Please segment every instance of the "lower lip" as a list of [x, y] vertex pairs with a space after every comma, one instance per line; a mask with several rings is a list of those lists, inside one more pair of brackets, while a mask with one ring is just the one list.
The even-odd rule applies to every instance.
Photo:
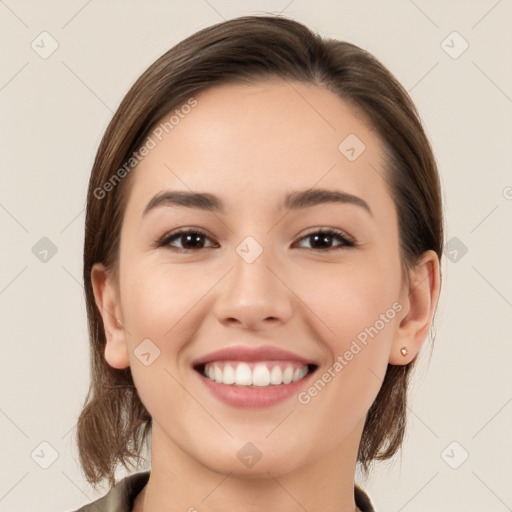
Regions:
[[204, 384], [215, 397], [224, 403], [233, 407], [244, 408], [260, 408], [272, 406], [285, 400], [299, 393], [314, 372], [311, 372], [301, 379], [295, 382], [289, 384], [273, 385], [265, 387], [256, 387], [228, 385], [218, 383], [196, 372]]

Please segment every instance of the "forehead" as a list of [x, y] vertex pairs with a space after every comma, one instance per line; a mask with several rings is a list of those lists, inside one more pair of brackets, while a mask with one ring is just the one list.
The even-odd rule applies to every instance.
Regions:
[[179, 106], [162, 119], [160, 125], [149, 134], [155, 145], [135, 169], [127, 208], [136, 208], [140, 216], [146, 204], [156, 192], [169, 189], [207, 191], [222, 197], [229, 207], [254, 208], [256, 204], [278, 203], [283, 191], [313, 187], [340, 188], [349, 193], [364, 197], [371, 202], [388, 192], [382, 177], [383, 172], [380, 140], [361, 113], [332, 92], [322, 87], [280, 80], [274, 80], [253, 84], [228, 84], [212, 88], [194, 95], [195, 107], [180, 110]]

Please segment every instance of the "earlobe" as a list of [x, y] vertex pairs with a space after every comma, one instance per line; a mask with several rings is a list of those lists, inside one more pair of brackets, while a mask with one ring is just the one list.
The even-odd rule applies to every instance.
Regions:
[[440, 277], [439, 258], [433, 250], [425, 252], [417, 265], [411, 270], [408, 289], [404, 295], [404, 315], [396, 328], [395, 337], [392, 344], [389, 359], [389, 364], [400, 365], [405, 365], [411, 362], [419, 352], [428, 335], [439, 297], [440, 285]]
[[96, 304], [101, 315], [103, 322], [106, 340], [105, 351], [105, 359], [110, 366], [117, 369], [124, 369], [129, 367], [129, 363], [128, 350], [126, 336], [126, 331], [122, 323], [122, 314], [118, 291], [115, 285], [113, 277], [108, 272], [103, 264], [97, 263], [93, 265], [91, 272], [91, 280]]

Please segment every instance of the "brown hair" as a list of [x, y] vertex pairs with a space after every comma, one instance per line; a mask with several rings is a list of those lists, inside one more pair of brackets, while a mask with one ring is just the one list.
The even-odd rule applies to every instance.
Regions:
[[[91, 281], [91, 270], [94, 263], [100, 262], [116, 275], [120, 232], [131, 175], [125, 164], [136, 154], [150, 131], [164, 116], [190, 99], [194, 93], [228, 82], [249, 82], [275, 78], [313, 84], [327, 88], [362, 112], [380, 136], [386, 155], [386, 178], [398, 212], [401, 260], [404, 269], [413, 267], [425, 250], [434, 250], [441, 260], [443, 239], [443, 225], [440, 186], [435, 159], [416, 110], [408, 94], [389, 71], [368, 52], [352, 44], [318, 36], [301, 23], [279, 16], [247, 16], [226, 21], [204, 29], [187, 38], [168, 51], [149, 67], [129, 90], [113, 117], [100, 144], [93, 167], [88, 188], [83, 268], [91, 353], [91, 384], [76, 428], [80, 461], [88, 481], [95, 485], [107, 478], [111, 486], [115, 481], [114, 471], [119, 464], [126, 466], [138, 458], [151, 427], [151, 417], [140, 400], [129, 369], [120, 370], [109, 367], [104, 357], [106, 339], [101, 316], [95, 303]], [[400, 447], [404, 437], [408, 380], [416, 359], [404, 366], [389, 365], [380, 391], [368, 413], [359, 448], [358, 460], [366, 474], [371, 461], [389, 459]]]

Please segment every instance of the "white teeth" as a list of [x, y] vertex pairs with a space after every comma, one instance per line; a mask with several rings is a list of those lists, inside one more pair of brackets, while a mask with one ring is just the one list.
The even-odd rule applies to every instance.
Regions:
[[293, 374], [293, 369], [292, 367], [288, 367], [284, 370], [282, 380], [283, 378], [283, 384], [288, 384], [292, 382]]
[[270, 373], [270, 383], [274, 385], [278, 385], [282, 383], [283, 381], [283, 374], [281, 368], [278, 366], [274, 366], [271, 372]]
[[[216, 363], [210, 363], [206, 364], [203, 372], [206, 377], [218, 383], [222, 383], [226, 385], [249, 386], [266, 387], [272, 385], [290, 384], [304, 378], [308, 373], [308, 366], [294, 368], [293, 366], [289, 365], [282, 370], [281, 366], [277, 364], [256, 363], [253, 368], [244, 362], [232, 364], [226, 363], [224, 365]], [[272, 368], [270, 371], [269, 366]]]
[[225, 384], [230, 385], [235, 383], [235, 372], [232, 366], [228, 364], [224, 366], [223, 375], [223, 381], [222, 379], [223, 384]]
[[[244, 363], [238, 363], [235, 373], [235, 383], [238, 385], [252, 385], [252, 373], [250, 368], [248, 364]], [[214, 366], [218, 367], [217, 365]]]
[[295, 382], [305, 376], [307, 372], [307, 368], [296, 368], [293, 374], [293, 382]]
[[262, 387], [263, 386], [268, 386], [270, 383], [270, 372], [265, 364], [257, 364], [253, 370], [252, 381], [253, 385]]
[[220, 368], [219, 366], [215, 365], [214, 368], [214, 377], [216, 382], [221, 383], [223, 382], [223, 372]]

